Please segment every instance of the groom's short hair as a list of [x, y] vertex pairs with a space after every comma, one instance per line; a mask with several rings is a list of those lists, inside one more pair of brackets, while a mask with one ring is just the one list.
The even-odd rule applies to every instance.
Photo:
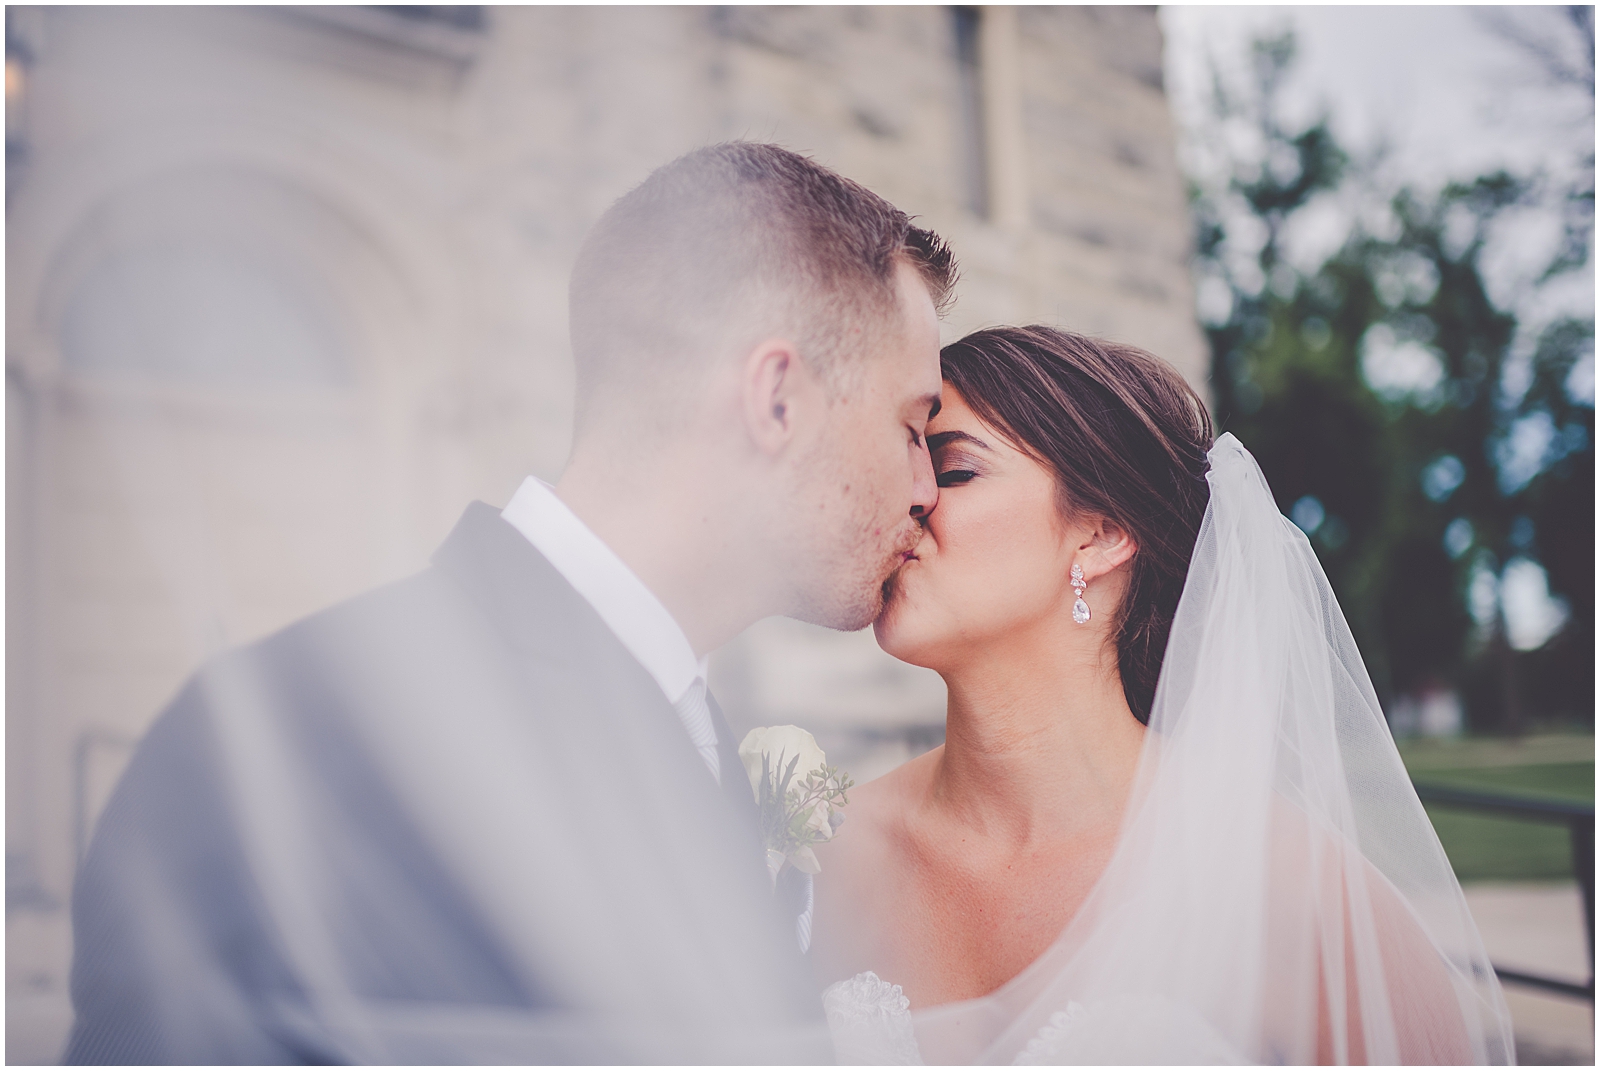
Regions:
[[698, 149], [663, 166], [610, 207], [588, 235], [578, 255], [570, 283], [570, 328], [576, 371], [578, 433], [610, 414], [661, 428], [671, 426], [718, 359], [742, 354], [766, 337], [785, 334], [833, 392], [846, 388], [854, 360], [897, 318], [896, 266], [904, 261], [917, 269], [938, 309], [947, 305], [955, 279], [954, 259], [944, 241], [878, 195], [801, 155], [771, 144], [731, 142]]

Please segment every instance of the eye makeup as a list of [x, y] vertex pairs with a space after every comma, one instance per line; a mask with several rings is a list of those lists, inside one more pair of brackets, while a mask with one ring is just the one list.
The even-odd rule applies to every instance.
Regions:
[[988, 444], [964, 431], [950, 431], [928, 435], [927, 441], [935, 463], [937, 485], [942, 488], [964, 485], [981, 474], [983, 466], [978, 460], [973, 449], [988, 451]]
[[966, 484], [984, 471], [984, 465], [969, 451], [960, 449], [952, 445], [944, 445], [935, 448], [933, 457], [937, 485], [942, 488]]
[[946, 488], [966, 484], [976, 477], [977, 472], [971, 469], [951, 468], [936, 473], [936, 483], [939, 488]]

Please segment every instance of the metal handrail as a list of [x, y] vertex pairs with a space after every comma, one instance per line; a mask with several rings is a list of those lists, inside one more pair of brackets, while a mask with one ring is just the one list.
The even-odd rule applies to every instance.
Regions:
[[1502, 981], [1544, 989], [1594, 1002], [1595, 987], [1594, 966], [1595, 941], [1594, 856], [1594, 805], [1590, 803], [1507, 795], [1413, 782], [1418, 796], [1425, 803], [1485, 812], [1520, 820], [1563, 825], [1569, 829], [1573, 870], [1584, 900], [1589, 976], [1587, 984], [1581, 985], [1570, 981], [1498, 967], [1493, 968]]

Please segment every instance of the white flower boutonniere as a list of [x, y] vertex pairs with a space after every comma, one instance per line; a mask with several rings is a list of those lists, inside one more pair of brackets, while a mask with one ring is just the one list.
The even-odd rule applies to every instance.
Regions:
[[829, 840], [843, 821], [842, 807], [848, 802], [847, 791], [854, 784], [848, 776], [826, 763], [826, 757], [811, 734], [793, 725], [753, 729], [737, 749], [754, 791], [770, 874], [774, 882], [786, 861], [808, 875], [821, 870], [811, 845]]

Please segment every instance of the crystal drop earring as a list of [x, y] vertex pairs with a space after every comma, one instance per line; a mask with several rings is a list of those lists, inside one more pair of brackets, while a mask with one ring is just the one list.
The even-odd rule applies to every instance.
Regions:
[[1080, 625], [1087, 624], [1091, 616], [1090, 609], [1084, 600], [1083, 595], [1087, 585], [1080, 565], [1075, 563], [1071, 568], [1070, 581], [1077, 597], [1072, 610], [1073, 620]]

